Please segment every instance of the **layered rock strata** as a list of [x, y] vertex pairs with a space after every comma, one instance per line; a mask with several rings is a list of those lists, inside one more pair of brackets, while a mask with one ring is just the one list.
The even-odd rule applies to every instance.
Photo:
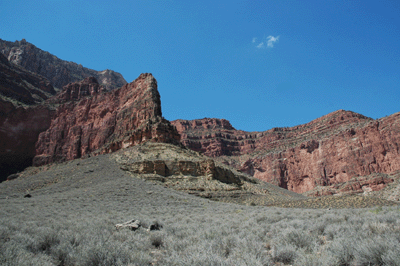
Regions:
[[93, 76], [108, 90], [109, 90], [121, 87], [127, 83], [121, 74], [111, 70], [98, 71], [86, 68], [79, 64], [72, 62], [62, 60], [53, 55], [38, 48], [24, 39], [20, 41], [11, 42], [2, 40], [0, 38], [0, 51], [9, 61], [26, 69], [34, 73], [41, 75], [49, 80], [54, 87], [62, 89], [66, 85], [73, 82], [77, 82], [85, 78]]
[[41, 165], [49, 163], [70, 160], [94, 154], [108, 153], [147, 141], [179, 143], [180, 136], [172, 125], [162, 117], [160, 96], [157, 87], [157, 82], [151, 74], [141, 74], [134, 82], [127, 84], [120, 88], [109, 92], [103, 92], [94, 79], [87, 79], [81, 83], [68, 85], [55, 100], [63, 104], [58, 107], [49, 129], [40, 134], [36, 147], [36, 156], [34, 160], [34, 165]]
[[233, 129], [227, 121], [208, 119], [189, 121], [177, 120], [172, 122], [182, 135], [182, 143], [186, 146], [212, 157], [218, 156], [218, 160], [234, 167], [257, 178], [296, 192], [301, 193], [311, 190], [317, 186], [328, 186], [349, 181], [352, 177], [365, 176], [375, 173], [389, 173], [400, 169], [400, 156], [399, 152], [400, 134], [400, 112], [378, 120], [374, 120], [349, 111], [339, 110], [306, 124], [289, 128], [277, 128], [262, 132], [246, 132]]

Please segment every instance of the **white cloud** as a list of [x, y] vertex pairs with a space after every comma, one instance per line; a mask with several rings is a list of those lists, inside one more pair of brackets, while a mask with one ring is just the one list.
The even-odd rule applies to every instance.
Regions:
[[252, 40], [252, 43], [256, 44], [256, 48], [260, 48], [258, 49], [265, 48], [273, 48], [275, 43], [279, 41], [279, 36], [273, 37], [275, 36], [270, 35], [260, 42], [257, 42], [257, 38], [255, 36]]
[[259, 48], [264, 48], [265, 46], [264, 47], [264, 42], [259, 43], [256, 47]]
[[279, 40], [279, 36], [275, 37], [270, 35], [270, 36], [267, 37], [267, 46], [272, 48], [273, 46], [274, 48], [274, 44]]

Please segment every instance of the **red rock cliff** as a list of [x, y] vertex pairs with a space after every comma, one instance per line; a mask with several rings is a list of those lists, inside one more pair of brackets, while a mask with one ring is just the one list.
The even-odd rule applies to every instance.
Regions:
[[[172, 122], [182, 134], [182, 143], [188, 147], [204, 153], [209, 156], [219, 156], [219, 160], [253, 176], [296, 192], [301, 193], [311, 190], [317, 186], [327, 186], [349, 181], [352, 177], [369, 175], [374, 172], [387, 173], [400, 169], [400, 156], [398, 143], [400, 143], [400, 113], [377, 120], [373, 120], [361, 115], [351, 112], [340, 110], [303, 125], [290, 128], [277, 128], [262, 132], [247, 132], [217, 127], [211, 130], [201, 129], [205, 119], [192, 121], [177, 120]], [[196, 126], [182, 126], [195, 124]]]
[[179, 142], [180, 137], [175, 128], [166, 120], [162, 118], [160, 97], [155, 78], [150, 74], [142, 74], [133, 82], [125, 85], [119, 89], [108, 92], [101, 92], [97, 83], [92, 78], [78, 84], [70, 84], [66, 86], [57, 101], [72, 100], [59, 106], [48, 130], [40, 134], [36, 147], [36, 156], [34, 160], [34, 165], [41, 165], [53, 162], [69, 160], [92, 154], [107, 153], [149, 140], [160, 142]]

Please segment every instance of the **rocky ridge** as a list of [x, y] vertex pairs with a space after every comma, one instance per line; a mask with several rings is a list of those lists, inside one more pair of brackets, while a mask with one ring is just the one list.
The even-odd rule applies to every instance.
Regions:
[[151, 74], [141, 74], [136, 80], [120, 88], [107, 92], [102, 91], [95, 79], [86, 79], [79, 83], [67, 85], [64, 89], [53, 101], [63, 103], [57, 108], [48, 130], [40, 134], [36, 146], [36, 155], [33, 161], [34, 165], [41, 165], [56, 162], [60, 162], [87, 156], [108, 153], [147, 141], [179, 143], [180, 136], [172, 125], [162, 117], [160, 96], [157, 87], [157, 82]]
[[51, 83], [55, 87], [60, 89], [71, 82], [77, 82], [88, 77], [94, 77], [108, 90], [109, 90], [121, 87], [127, 83], [121, 74], [111, 70], [96, 71], [91, 69], [86, 68], [79, 64], [72, 62], [62, 60], [53, 55], [38, 48], [24, 39], [20, 41], [11, 42], [2, 40], [0, 38], [0, 51], [9, 61], [30, 71], [46, 77]]
[[[316, 187], [337, 185], [347, 182], [354, 177], [371, 175], [373, 173], [390, 173], [400, 169], [398, 144], [400, 140], [400, 113], [376, 120], [349, 111], [339, 110], [303, 125], [289, 128], [276, 128], [262, 132], [246, 132], [233, 129], [224, 122], [211, 119], [205, 119], [190, 121], [178, 120], [172, 121], [182, 136], [182, 142], [185, 146], [215, 158], [219, 161], [232, 166], [241, 171], [260, 179], [298, 193], [302, 193], [312, 190]], [[392, 179], [385, 179], [384, 184], [390, 183]], [[333, 194], [340, 192], [332, 189]]]

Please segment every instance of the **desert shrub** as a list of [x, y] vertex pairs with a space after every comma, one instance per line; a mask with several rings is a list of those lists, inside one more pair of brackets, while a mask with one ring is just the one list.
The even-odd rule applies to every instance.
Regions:
[[380, 206], [375, 209], [369, 211], [372, 213], [377, 214], [381, 212], [383, 210], [381, 206]]
[[349, 237], [356, 234], [357, 233], [355, 228], [350, 224], [344, 223], [336, 223], [332, 224], [327, 224], [324, 230], [323, 234], [329, 242], [336, 238], [340, 238], [341, 236], [345, 236]]
[[60, 243], [60, 241], [59, 237], [57, 233], [53, 231], [48, 231], [48, 232], [41, 234], [42, 232], [39, 233], [28, 246], [28, 250], [36, 254], [41, 252], [42, 253], [50, 254], [52, 249]]
[[130, 253], [125, 249], [118, 246], [113, 245], [113, 243], [97, 242], [99, 243], [93, 243], [83, 250], [80, 260], [78, 264], [80, 265], [93, 266], [97, 265], [100, 266], [125, 265], [130, 261]]
[[238, 239], [233, 235], [230, 236], [216, 239], [212, 244], [212, 249], [215, 250], [220, 256], [228, 258], [233, 253], [238, 241]]
[[287, 264], [292, 264], [297, 257], [298, 257], [298, 253], [295, 246], [294, 246], [290, 244], [279, 244], [273, 246], [271, 255], [274, 262], [281, 262]]
[[[387, 265], [386, 262], [392, 263], [394, 258], [399, 257], [392, 254], [395, 252], [398, 254], [400, 253], [400, 243], [395, 239], [389, 235], [382, 236], [378, 235], [370, 239], [364, 239], [363, 241], [359, 241], [357, 246], [355, 249], [355, 257], [356, 265]], [[398, 266], [399, 261], [397, 261]]]
[[293, 265], [300, 266], [335, 266], [340, 265], [342, 266], [336, 259], [326, 254], [319, 255], [317, 254], [305, 254], [297, 257], [293, 264]]
[[400, 259], [400, 251], [396, 248], [388, 250], [387, 251], [386, 253], [382, 255], [382, 259], [383, 265], [391, 266], [395, 266], [399, 265]]
[[29, 266], [40, 265], [49, 266], [54, 264], [51, 258], [45, 254], [34, 254], [30, 252], [25, 248], [19, 242], [13, 241], [8, 242], [3, 248], [0, 253], [0, 265], [9, 266]]
[[162, 258], [159, 262], [160, 265], [183, 266], [189, 265], [198, 266], [225, 266], [232, 265], [227, 263], [226, 259], [221, 257], [214, 253], [210, 251], [210, 252], [199, 253], [188, 255], [190, 254], [182, 254], [173, 252], [167, 257]]
[[158, 232], [155, 232], [151, 234], [150, 239], [151, 245], [156, 248], [159, 248], [163, 246], [164, 244], [164, 235], [162, 233]]
[[1, 248], [3, 244], [4, 244], [10, 240], [10, 230], [7, 226], [1, 225], [0, 226], [0, 248]]
[[324, 232], [327, 225], [324, 221], [315, 221], [310, 230], [310, 232], [311, 232], [316, 235], [322, 235]]
[[76, 260], [77, 254], [76, 256], [77, 250], [72, 247], [70, 243], [66, 242], [62, 242], [58, 246], [53, 248], [52, 251], [51, 255], [56, 265], [65, 266], [69, 266], [76, 265]]
[[357, 243], [356, 239], [349, 237], [350, 238], [342, 237], [341, 238], [337, 238], [329, 244], [327, 248], [326, 249], [326, 253], [331, 257], [340, 265], [346, 266], [347, 265], [352, 265], [354, 258], [355, 247]]
[[289, 228], [285, 230], [275, 238], [272, 241], [272, 243], [279, 243], [284, 244], [295, 247], [297, 249], [302, 249], [307, 251], [311, 251], [313, 247], [314, 243], [313, 237], [311, 236], [309, 232], [292, 228]]

